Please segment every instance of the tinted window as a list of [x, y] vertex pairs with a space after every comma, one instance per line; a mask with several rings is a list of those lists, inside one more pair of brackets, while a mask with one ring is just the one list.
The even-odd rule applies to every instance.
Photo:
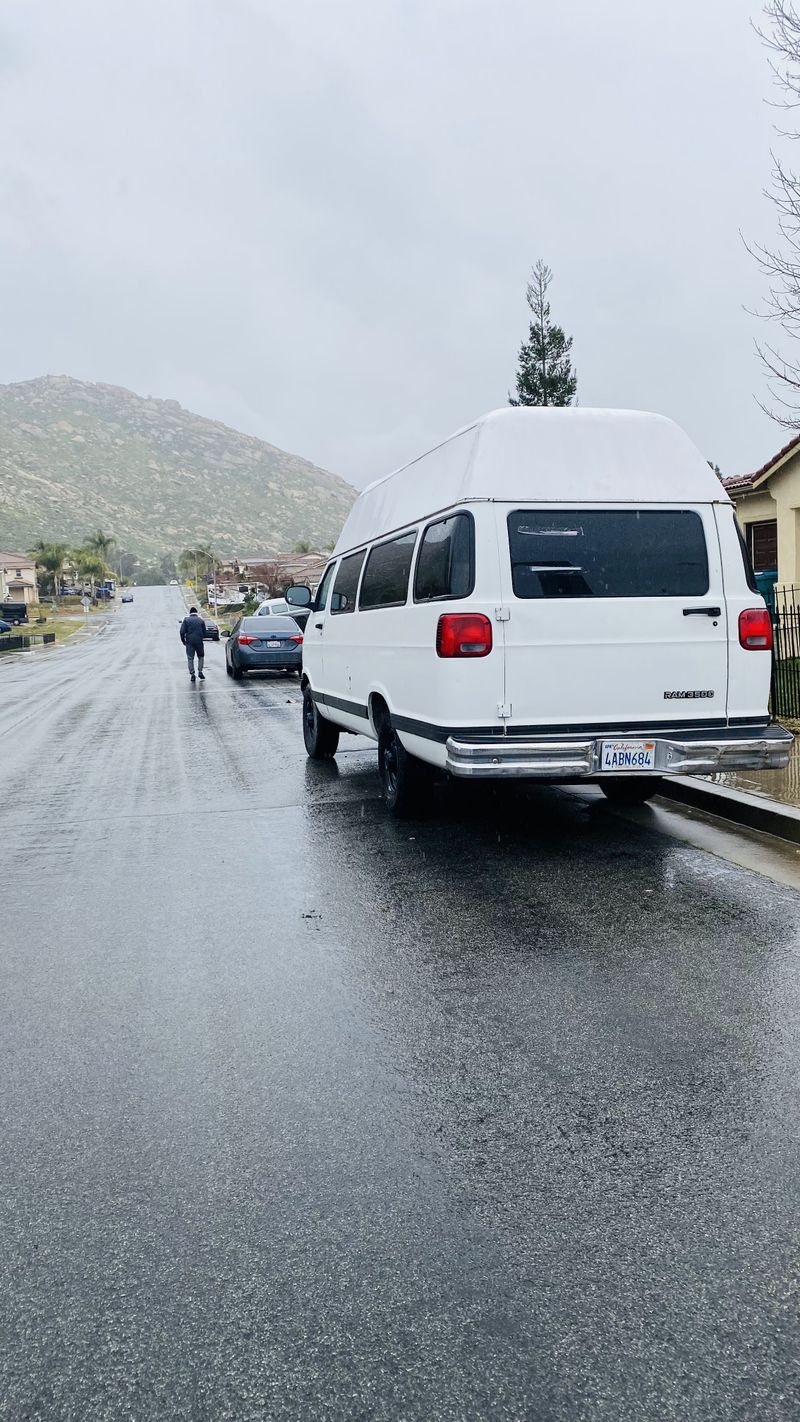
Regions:
[[474, 527], [471, 514], [459, 513], [429, 525], [423, 535], [416, 567], [414, 585], [414, 601], [424, 601], [442, 598], [465, 597], [472, 591], [474, 582]]
[[391, 541], [374, 546], [370, 551], [363, 578], [359, 599], [359, 609], [369, 609], [404, 604], [407, 599], [410, 570], [417, 533], [416, 529]]
[[356, 595], [361, 568], [364, 560], [366, 549], [342, 559], [339, 566], [331, 596], [331, 604], [330, 609], [332, 614], [345, 613], [352, 613], [355, 609]]
[[742, 556], [747, 584], [751, 591], [755, 592], [759, 591], [749, 551], [740, 527], [734, 516], [734, 522], [738, 538], [740, 549]]
[[313, 603], [313, 610], [320, 611], [326, 608], [331, 581], [335, 570], [335, 564], [331, 564], [324, 573], [323, 578], [317, 590], [316, 597]]
[[691, 511], [547, 511], [538, 509], [518, 511], [508, 516], [514, 594], [521, 598], [549, 598], [699, 596], [708, 592], [708, 566], [702, 520]]
[[241, 620], [241, 630], [246, 633], [255, 632], [263, 636], [270, 631], [278, 631], [296, 633], [298, 629], [297, 624], [292, 617], [264, 615], [246, 617]]

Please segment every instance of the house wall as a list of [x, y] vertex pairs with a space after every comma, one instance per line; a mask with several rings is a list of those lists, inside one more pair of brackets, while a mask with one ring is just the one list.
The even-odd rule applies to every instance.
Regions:
[[38, 593], [35, 566], [27, 559], [8, 559], [7, 555], [0, 555], [0, 593], [3, 601], [33, 603], [38, 600]]
[[778, 585], [800, 586], [800, 453], [796, 453], [769, 478], [769, 492], [776, 508], [778, 541]]

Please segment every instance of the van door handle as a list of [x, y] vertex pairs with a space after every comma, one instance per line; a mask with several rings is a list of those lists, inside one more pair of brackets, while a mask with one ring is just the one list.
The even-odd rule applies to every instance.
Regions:
[[683, 617], [693, 615], [706, 615], [710, 617], [721, 617], [721, 608], [717, 606], [702, 607], [683, 608]]
[[317, 629], [322, 630], [323, 626], [323, 622], [319, 621], [321, 622], [315, 622], [313, 626]]

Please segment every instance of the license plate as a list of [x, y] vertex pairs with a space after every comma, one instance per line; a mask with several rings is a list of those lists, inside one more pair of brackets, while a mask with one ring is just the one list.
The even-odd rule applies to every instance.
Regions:
[[655, 743], [651, 741], [620, 740], [602, 742], [601, 769], [611, 771], [639, 771], [655, 769]]
[[268, 649], [280, 649], [282, 644], [279, 640], [268, 640], [266, 645]]

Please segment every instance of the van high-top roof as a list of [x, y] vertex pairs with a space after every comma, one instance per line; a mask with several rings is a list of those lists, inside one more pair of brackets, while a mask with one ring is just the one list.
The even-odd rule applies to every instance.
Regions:
[[668, 418], [646, 412], [598, 409], [508, 407], [490, 412], [414, 460], [368, 486], [355, 503], [339, 537], [334, 553], [342, 553], [462, 502], [492, 500], [523, 505], [528, 503], [727, 504], [731, 501], [717, 476], [683, 430]]

